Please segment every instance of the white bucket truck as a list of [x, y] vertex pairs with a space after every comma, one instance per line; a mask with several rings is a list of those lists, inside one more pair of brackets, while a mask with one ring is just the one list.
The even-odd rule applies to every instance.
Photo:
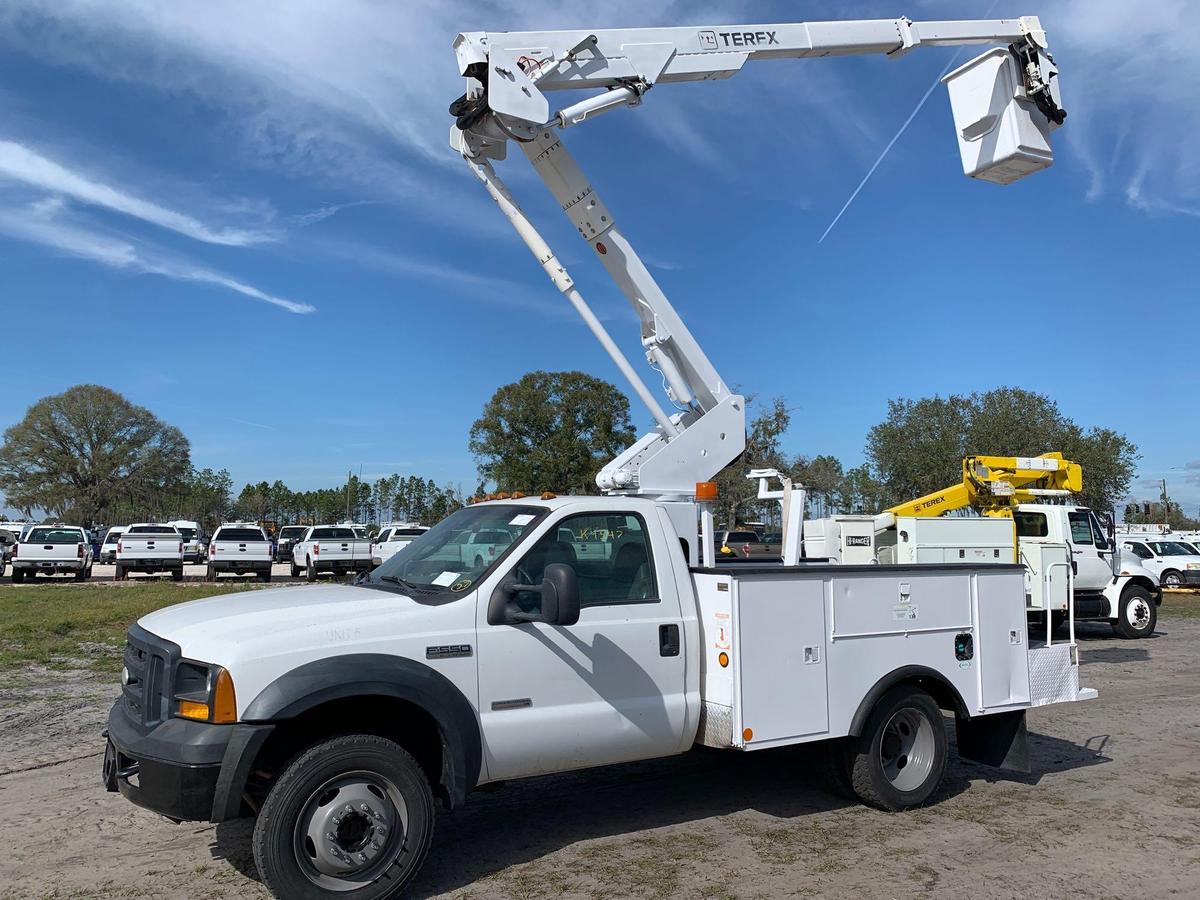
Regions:
[[[744, 752], [801, 743], [829, 742], [836, 779], [862, 801], [891, 811], [929, 801], [942, 782], [949, 748], [943, 711], [955, 716], [958, 754], [992, 764], [1029, 768], [1024, 712], [1032, 707], [1096, 696], [1081, 686], [1072, 642], [1033, 642], [1026, 637], [1024, 569], [1015, 562], [877, 566], [799, 564], [799, 515], [785, 484], [783, 565], [715, 566], [712, 478], [745, 448], [745, 403], [718, 375], [556, 133], [618, 107], [635, 106], [654, 85], [730, 77], [751, 61], [862, 53], [900, 55], [923, 46], [994, 43], [1009, 48], [995, 70], [999, 90], [972, 89], [954, 100], [955, 125], [971, 148], [970, 174], [1007, 182], [1049, 164], [1049, 144], [1026, 147], [1029, 127], [1044, 139], [1063, 118], [1043, 30], [1035, 17], [988, 21], [915, 23], [905, 19], [772, 25], [460, 34], [454, 45], [468, 91], [454, 105], [453, 144], [649, 408], [658, 426], [599, 472], [602, 496], [487, 501], [456, 512], [352, 585], [309, 586], [206, 599], [154, 612], [129, 629], [122, 697], [110, 714], [103, 776], [109, 788], [172, 818], [220, 821], [253, 811], [256, 869], [276, 896], [395, 898], [416, 875], [430, 847], [436, 798], [453, 810], [475, 787], [491, 782], [681, 753], [698, 744]], [[669, 416], [619, 349], [491, 166], [511, 144], [520, 148], [638, 313], [647, 359], [668, 387]], [[461, 549], [499, 531], [512, 536], [492, 554], [464, 555]], [[547, 91], [588, 90], [586, 98], [552, 114]], [[603, 552], [579, 553], [566, 535], [602, 535]]]

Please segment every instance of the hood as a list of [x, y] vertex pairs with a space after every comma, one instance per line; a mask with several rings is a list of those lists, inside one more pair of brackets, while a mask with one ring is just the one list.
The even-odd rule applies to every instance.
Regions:
[[410, 635], [428, 630], [442, 607], [419, 604], [401, 593], [346, 585], [306, 585], [297, 587], [264, 589], [200, 599], [157, 610], [138, 621], [143, 628], [180, 646], [184, 657], [229, 666], [234, 660], [275, 656], [307, 648], [329, 647], [337, 644], [384, 641], [401, 634]]

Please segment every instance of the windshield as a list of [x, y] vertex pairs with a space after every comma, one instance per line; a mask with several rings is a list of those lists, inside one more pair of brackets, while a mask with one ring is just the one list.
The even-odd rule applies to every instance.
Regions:
[[104, 542], [106, 544], [116, 544], [121, 536], [124, 532], [124, 529], [114, 529], [109, 530], [105, 537]]
[[177, 529], [186, 542], [193, 540], [196, 534], [196, 530], [192, 528], [180, 527]]
[[370, 582], [396, 583], [426, 592], [446, 591], [459, 592], [466, 591], [512, 548], [549, 511], [542, 507], [506, 504], [500, 505], [483, 504], [459, 510], [406, 545], [371, 574]]
[[302, 536], [306, 530], [306, 527], [300, 526], [290, 526], [282, 528], [279, 534], [280, 540], [287, 539], [296, 539]]
[[1149, 543], [1151, 547], [1160, 555], [1166, 556], [1175, 555], [1196, 555], [1196, 552], [1182, 542], [1168, 541], [1154, 541]]
[[75, 544], [83, 541], [83, 535], [80, 529], [45, 527], [43, 528], [35, 528], [30, 531], [26, 539], [26, 543], [59, 544]]

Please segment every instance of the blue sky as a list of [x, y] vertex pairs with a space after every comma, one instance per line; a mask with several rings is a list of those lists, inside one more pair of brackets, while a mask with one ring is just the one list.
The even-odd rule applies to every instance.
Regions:
[[[281, 478], [296, 488], [331, 484], [360, 465], [366, 478], [398, 471], [474, 486], [466, 433], [493, 390], [529, 370], [578, 368], [619, 383], [616, 372], [446, 145], [448, 102], [462, 92], [449, 42], [462, 30], [768, 22], [905, 15], [925, 19], [1040, 14], [1059, 64], [1069, 121], [1057, 135], [1055, 167], [1006, 189], [962, 177], [946, 94], [939, 87], [824, 243], [816, 240], [954, 51], [925, 49], [898, 60], [865, 58], [754, 63], [730, 81], [655, 88], [640, 109], [612, 113], [565, 138], [727, 381], [763, 397], [784, 396], [795, 411], [788, 449], [860, 462], [865, 431], [884, 416], [887, 399], [1015, 385], [1048, 393], [1079, 423], [1125, 430], [1143, 452], [1135, 494], [1155, 495], [1144, 483], [1163, 477], [1191, 514], [1200, 506], [1199, 373], [1193, 362], [1197, 288], [1184, 269], [1200, 244], [1200, 27], [1183, 0], [1139, 3], [1137, 17], [1113, 0], [1014, 3], [684, 3], [620, 0], [603, 5], [523, 2], [152, 2], [148, 0], [8, 0], [0, 11], [0, 295], [6, 388], [0, 395], [0, 428], [18, 420], [32, 401], [86, 380], [112, 386], [186, 431], [197, 467], [227, 467], [237, 481]], [[639, 359], [633, 316], [517, 153], [501, 169], [632, 359]]]

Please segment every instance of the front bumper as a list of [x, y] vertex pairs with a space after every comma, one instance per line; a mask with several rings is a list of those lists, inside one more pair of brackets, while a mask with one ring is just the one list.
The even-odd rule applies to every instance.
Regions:
[[128, 715], [121, 700], [110, 710], [102, 776], [107, 791], [118, 791], [132, 803], [177, 821], [224, 821], [238, 816], [242, 810], [242, 794], [256, 753], [273, 729], [274, 725], [217, 725], [172, 718], [143, 733]]

